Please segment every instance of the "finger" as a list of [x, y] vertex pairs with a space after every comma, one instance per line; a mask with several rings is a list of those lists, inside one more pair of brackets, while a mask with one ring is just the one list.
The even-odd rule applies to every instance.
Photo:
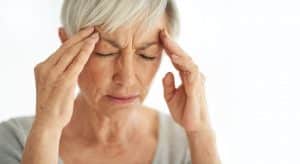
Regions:
[[77, 55], [78, 55], [80, 51], [87, 41], [91, 40], [95, 40], [98, 39], [98, 34], [96, 33], [83, 41], [79, 42], [68, 49], [68, 51], [64, 52], [62, 56], [59, 60], [57, 64], [51, 68], [48, 72], [47, 82], [50, 83], [57, 80], [58, 77], [64, 73], [67, 68], [72, 62]]
[[56, 64], [61, 57], [64, 51], [65, 51], [72, 46], [77, 43], [81, 41], [87, 37], [94, 31], [94, 27], [89, 27], [80, 31], [72, 37], [63, 43], [63, 44], [60, 48], [55, 51], [53, 55], [49, 56], [43, 63], [45, 63], [46, 67], [48, 67], [48, 68]]
[[[89, 40], [85, 42], [85, 44], [82, 48], [79, 53], [74, 59], [72, 63], [70, 64], [65, 72], [66, 77], [72, 79], [77, 79], [78, 76], [84, 67], [84, 66], [87, 62], [89, 58], [89, 57], [92, 53], [95, 46], [95, 43], [98, 41], [99, 37], [98, 37], [95, 39], [90, 38]], [[99, 36], [98, 34], [97, 36]]]
[[[74, 99], [76, 84], [77, 83], [73, 82], [67, 85], [63, 84], [58, 87], [57, 87], [50, 92], [49, 97], [51, 97], [51, 99], [47, 99], [47, 108], [50, 109], [55, 109], [60, 108], [58, 107], [62, 105], [66, 105], [70, 106], [72, 104], [65, 104], [68, 103], [72, 103], [72, 101], [66, 101], [64, 100], [69, 100], [73, 98]], [[63, 109], [67, 111], [72, 109]], [[61, 100], [62, 101], [57, 101], [57, 100]]]
[[65, 42], [62, 47], [62, 49], [67, 49], [77, 43], [81, 41], [86, 38], [94, 32], [94, 27], [90, 26], [92, 27], [88, 27], [80, 31], [72, 37], [66, 41]]
[[198, 76], [200, 76], [199, 70], [197, 65], [193, 63], [193, 61], [189, 59], [186, 59], [184, 58], [173, 54], [172, 57], [172, 59], [177, 70], [179, 70], [180, 76], [180, 77], [182, 81], [186, 87], [187, 88], [193, 88], [194, 85], [197, 80]]
[[174, 94], [176, 90], [175, 86], [175, 82], [173, 74], [170, 72], [168, 72], [163, 79], [163, 80], [164, 96], [167, 102], [168, 102], [172, 99]]
[[[162, 30], [160, 33], [160, 35], [164, 48], [168, 55], [171, 59], [176, 69], [177, 67], [178, 71], [181, 67], [181, 71], [192, 71], [192, 68], [195, 68], [195, 64], [192, 62], [192, 58], [184, 52], [184, 50], [174, 41], [171, 38], [166, 31], [167, 30]], [[178, 64], [181, 64], [179, 67]], [[176, 60], [177, 59], [179, 60]]]
[[175, 68], [179, 70], [179, 71], [183, 71], [193, 73], [198, 71], [198, 66], [191, 60], [193, 59], [186, 58], [182, 56], [180, 56], [176, 54], [171, 54], [171, 59], [175, 66]]
[[175, 54], [177, 54], [181, 56], [186, 56], [186, 54], [182, 48], [173, 40], [171, 38], [168, 33], [167, 33], [165, 29], [161, 31], [160, 32], [160, 38], [162, 42], [164, 48], [168, 55]]
[[99, 34], [98, 33], [94, 33], [91, 37], [88, 38], [83, 41], [79, 42], [71, 47], [70, 48], [68, 53], [64, 53], [64, 54], [56, 65], [54, 69], [58, 72], [61, 73], [65, 71], [67, 67], [78, 54], [82, 48], [85, 44], [86, 41], [87, 43], [89, 39], [96, 40], [98, 40], [99, 36]]

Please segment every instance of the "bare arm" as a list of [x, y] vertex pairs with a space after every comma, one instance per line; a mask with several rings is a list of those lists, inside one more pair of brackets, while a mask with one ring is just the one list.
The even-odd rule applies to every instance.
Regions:
[[211, 129], [203, 129], [203, 130], [193, 133], [189, 133], [187, 134], [189, 143], [189, 147], [191, 152], [192, 163], [195, 164], [221, 164], [217, 151], [215, 138], [214, 134]]
[[95, 44], [99, 38], [98, 33], [91, 35], [95, 29], [92, 28], [88, 28], [81, 31], [66, 41], [64, 43], [56, 52], [43, 62], [39, 64], [35, 67], [36, 91], [37, 95], [36, 112], [36, 116], [26, 142], [21, 163], [24, 164], [51, 164], [58, 163], [59, 151], [59, 145], [61, 134], [63, 129], [69, 122], [73, 113], [74, 93], [78, 77], [94, 48]]
[[205, 76], [200, 70], [197, 64], [193, 60], [169, 35], [166, 30], [162, 30], [160, 33], [161, 40], [167, 55], [170, 57], [173, 65], [178, 71], [182, 82], [177, 88], [175, 85], [175, 79], [173, 73], [170, 72], [166, 74], [162, 81], [164, 89], [164, 96], [173, 119], [184, 128], [188, 137], [192, 161], [193, 164], [221, 164], [220, 160], [217, 154], [215, 143], [215, 137], [212, 130], [209, 125], [209, 123], [205, 93]]
[[61, 130], [59, 129], [49, 128], [42, 126], [37, 122], [35, 122], [31, 130], [25, 145], [24, 151], [21, 164], [47, 164], [45, 163], [53, 164], [58, 162], [59, 147], [59, 143], [61, 134]]

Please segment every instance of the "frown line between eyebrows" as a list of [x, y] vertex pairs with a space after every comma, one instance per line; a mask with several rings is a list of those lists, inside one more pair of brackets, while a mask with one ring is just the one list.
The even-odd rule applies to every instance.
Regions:
[[[139, 50], [144, 50], [152, 46], [156, 45], [160, 46], [160, 43], [156, 41], [151, 41], [153, 42], [150, 42], [142, 44], [143, 45], [137, 48]], [[120, 49], [122, 49], [122, 45], [121, 47], [119, 44], [112, 40], [104, 37], [101, 37], [101, 40], [105, 41], [112, 45], [114, 47]]]
[[[120, 44], [113, 40], [109, 38], [104, 37], [101, 35], [100, 34], [101, 38], [100, 36], [101, 40], [102, 40], [110, 44], [114, 47], [120, 49], [124, 48], [120, 45]], [[140, 50], [144, 50], [152, 46], [156, 45], [160, 46], [160, 42], [158, 41], [152, 41], [144, 43], [143, 42], [142, 46], [141, 46], [136, 49]], [[99, 31], [98, 31], [99, 33], [101, 32]]]

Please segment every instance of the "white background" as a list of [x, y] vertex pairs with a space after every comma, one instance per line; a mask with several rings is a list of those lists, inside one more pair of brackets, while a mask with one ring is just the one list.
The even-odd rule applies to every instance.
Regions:
[[[178, 0], [181, 16], [182, 28], [181, 35], [178, 41], [181, 45], [193, 58], [207, 78], [206, 84], [207, 96], [210, 114], [217, 137], [219, 150], [223, 164], [299, 164], [300, 160], [298, 156], [300, 151], [300, 132], [298, 127], [300, 123], [300, 107], [299, 103], [300, 89], [299, 65], [300, 45], [300, 0], [217, 0], [201, 1], [197, 0], [183, 1]], [[33, 69], [35, 64], [49, 56], [60, 44], [57, 34], [57, 29], [60, 25], [59, 20], [61, 1], [57, 0], [47, 0], [43, 1], [33, 0], [4, 1], [0, 0], [0, 106], [0, 122], [11, 117], [34, 114], [35, 109], [35, 91]], [[165, 58], [156, 77], [146, 103], [168, 113], [163, 97], [161, 82], [162, 75], [169, 71], [176, 72], [170, 63], [169, 59]]]

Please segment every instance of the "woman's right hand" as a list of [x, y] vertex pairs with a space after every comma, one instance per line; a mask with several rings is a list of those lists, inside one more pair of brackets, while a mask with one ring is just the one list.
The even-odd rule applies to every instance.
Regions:
[[73, 113], [73, 109], [75, 89], [79, 75], [87, 62], [94, 48], [95, 44], [99, 38], [99, 34], [97, 33], [91, 34], [95, 31], [93, 27], [89, 27], [79, 32], [64, 42], [55, 52], [44, 61], [36, 65], [34, 69], [36, 85], [36, 111], [35, 122], [40, 125], [62, 130], [68, 123], [71, 119]]

